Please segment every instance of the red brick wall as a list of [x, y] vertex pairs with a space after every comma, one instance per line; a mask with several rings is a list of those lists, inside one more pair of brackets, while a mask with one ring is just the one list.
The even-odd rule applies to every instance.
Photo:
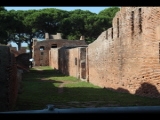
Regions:
[[75, 76], [73, 77], [79, 78], [84, 80], [88, 79], [86, 77], [86, 47], [78, 47], [74, 48], [70, 47], [63, 47], [61, 48], [54, 48], [50, 50], [49, 54], [50, 58], [49, 57], [50, 61], [50, 63], [49, 61], [51, 67], [57, 69], [58, 69], [63, 73], [70, 76]]
[[[99, 86], [112, 89], [123, 92], [130, 92], [128, 93], [154, 97], [160, 97], [160, 84], [159, 80], [160, 76], [160, 34], [160, 7], [122, 7], [120, 11], [115, 16], [112, 23], [112, 27], [102, 33], [93, 43], [89, 44], [88, 48], [84, 51], [78, 48], [66, 49], [61, 49], [58, 53], [55, 49], [56, 55], [50, 55], [50, 59], [54, 62], [55, 65], [51, 63], [51, 66], [56, 66], [57, 62], [56, 54], [59, 53], [59, 65], [60, 69], [63, 73], [68, 75], [73, 76], [80, 78], [84, 75], [89, 82]], [[73, 42], [70, 43], [58, 40], [56, 43], [58, 47], [75, 45], [75, 43], [71, 44]], [[83, 66], [81, 59], [85, 60], [86, 66], [84, 73], [81, 71]], [[38, 55], [36, 49], [40, 47], [41, 43], [35, 47], [35, 55]], [[75, 65], [75, 58], [77, 59], [78, 66]], [[50, 46], [49, 41], [42, 44], [45, 44]], [[83, 53], [82, 57], [86, 54], [85, 58], [81, 58], [81, 53]], [[34, 56], [38, 62], [39, 57]], [[44, 59], [48, 59], [47, 55]]]
[[79, 78], [80, 77], [79, 73], [80, 65], [80, 59], [79, 52], [79, 48], [73, 48], [71, 49], [67, 49], [68, 53], [69, 53], [68, 56], [69, 61], [68, 62], [68, 71], [70, 76], [73, 76]]
[[0, 81], [1, 79], [0, 86], [0, 99], [1, 97], [0, 102], [0, 111], [9, 111], [13, 110], [13, 109], [16, 104], [16, 102], [18, 94], [18, 85], [17, 72], [17, 68], [16, 61], [15, 57], [13, 53], [10, 53], [10, 48], [7, 46], [1, 46], [0, 44]]
[[[33, 57], [35, 62], [35, 66], [40, 66], [40, 65], [44, 66], [48, 66], [49, 64], [49, 51], [51, 48], [52, 44], [56, 44], [57, 46], [57, 48], [65, 46], [65, 47], [72, 46], [82, 45], [86, 45], [86, 44], [85, 40], [72, 40], [74, 41], [70, 40], [61, 39], [59, 40], [54, 40], [50, 39], [52, 40], [47, 40], [36, 42], [34, 46], [33, 47]], [[44, 49], [46, 50], [40, 51], [40, 46], [44, 46], [46, 48]], [[41, 52], [43, 52], [43, 55], [41, 55]]]
[[[127, 91], [134, 94], [144, 95], [154, 97], [159, 97], [160, 86], [159, 81], [160, 72], [159, 51], [159, 42], [158, 38], [160, 30], [156, 27], [160, 25], [160, 7], [142, 7], [140, 12], [139, 7], [122, 7], [120, 11], [116, 15], [113, 20], [113, 27], [103, 32], [93, 43], [88, 46], [88, 56], [89, 78], [89, 82], [102, 87], [111, 88], [116, 90], [120, 90]], [[116, 23], [119, 18], [119, 25]], [[113, 31], [113, 38], [112, 35], [112, 29]], [[119, 36], [117, 35], [119, 31]]]
[[26, 53], [26, 51], [27, 47], [20, 47], [22, 48], [17, 52], [21, 53], [19, 54]]
[[59, 52], [58, 54], [59, 48], [51, 48], [51, 50], [49, 52], [49, 67], [50, 65], [53, 69], [57, 69], [58, 71], [59, 67]]

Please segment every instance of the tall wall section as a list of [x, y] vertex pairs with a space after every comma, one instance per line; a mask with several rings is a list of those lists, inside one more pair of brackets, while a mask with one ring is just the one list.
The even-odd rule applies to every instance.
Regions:
[[158, 27], [160, 24], [160, 7], [123, 7], [117, 13], [112, 22], [112, 27], [105, 31], [92, 43], [88, 47], [88, 64], [89, 82], [102, 87], [109, 88], [116, 90], [128, 92], [130, 93], [154, 97], [160, 97], [159, 93], [160, 91], [159, 81], [160, 75], [159, 48], [160, 50], [159, 39], [160, 27]]
[[9, 111], [13, 110], [14, 106], [15, 106], [18, 94], [18, 87], [17, 70], [16, 61], [15, 57], [13, 53], [10, 53], [10, 48], [7, 46], [0, 46], [0, 111]]

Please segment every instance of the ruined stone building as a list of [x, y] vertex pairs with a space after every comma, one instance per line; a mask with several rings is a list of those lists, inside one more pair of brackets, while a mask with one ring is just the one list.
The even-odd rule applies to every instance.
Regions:
[[[50, 64], [52, 67], [60, 70], [64, 73], [78, 78], [83, 79], [93, 84], [101, 87], [128, 93], [153, 97], [160, 97], [160, 42], [160, 7], [121, 7], [120, 10], [116, 14], [112, 22], [112, 27], [107, 30], [102, 32], [94, 42], [83, 48], [78, 47], [74, 48], [52, 48], [49, 53], [51, 58]], [[37, 49], [41, 46], [39, 45]]]
[[16, 48], [11, 46], [11, 44], [7, 44], [9, 45], [0, 45], [0, 111], [4, 111], [13, 110], [14, 107], [16, 103], [17, 98], [19, 93], [22, 93], [22, 84], [21, 86], [22, 80], [22, 73], [24, 72], [28, 72], [29, 70], [29, 53], [26, 53], [26, 47], [22, 47], [18, 52]]
[[0, 45], [0, 111], [4, 111], [13, 110], [14, 106], [15, 106], [18, 95], [18, 93], [20, 93], [22, 89], [20, 88], [22, 88], [21, 84], [22, 80], [22, 70], [27, 71], [29, 70], [29, 54], [25, 53], [22, 53], [25, 51], [23, 50], [18, 51], [10, 45]]
[[58, 35], [49, 35], [47, 32], [45, 35], [45, 40], [41, 41], [37, 41], [35, 38], [33, 41], [33, 55], [32, 55], [34, 59], [34, 65], [37, 66], [49, 66], [49, 54], [50, 54], [49, 52], [51, 48], [69, 47], [80, 46], [87, 45], [84, 39], [76, 40], [71, 40], [63, 39], [61, 38], [61, 34], [59, 33], [56, 34]]
[[144, 95], [153, 97], [160, 97], [160, 48], [160, 7], [123, 7], [117, 13], [112, 22], [113, 27], [103, 32], [97, 39], [97, 40], [88, 46], [88, 58], [89, 78], [89, 82], [102, 87], [114, 89], [116, 90], [128, 92], [133, 94]]
[[17, 47], [13, 47], [11, 44], [7, 44], [7, 45], [10, 49], [10, 50], [15, 56], [15, 57], [23, 53], [24, 53], [28, 52], [26, 51], [27, 49], [27, 47], [21, 47], [20, 50], [17, 50]]
[[86, 70], [86, 50], [87, 46], [78, 46], [74, 47], [66, 47], [56, 48], [52, 48], [50, 51], [50, 66], [54, 69], [60, 70], [63, 74], [71, 76], [73, 76], [79, 79], [84, 80], [86, 81], [87, 77]]

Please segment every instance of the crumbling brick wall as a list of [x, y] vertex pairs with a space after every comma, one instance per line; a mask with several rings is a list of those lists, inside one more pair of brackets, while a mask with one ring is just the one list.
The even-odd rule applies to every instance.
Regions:
[[10, 51], [9, 47], [5, 46], [0, 46], [0, 111], [5, 111], [12, 110], [15, 104], [17, 97], [18, 92], [16, 70], [17, 72], [16, 61], [14, 55], [10, 53]]
[[9, 73], [9, 78], [10, 76], [9, 85], [9, 110], [13, 110], [16, 104], [17, 99], [18, 95], [18, 89], [19, 85], [18, 81], [19, 79], [17, 77], [17, 66], [15, 57], [13, 53], [11, 53], [11, 57], [10, 61], [11, 59], [10, 63], [11, 62], [9, 70], [10, 75]]
[[[94, 42], [90, 44], [86, 50], [86, 51], [81, 52], [86, 54], [85, 62], [86, 64], [86, 78], [89, 82], [99, 86], [123, 92], [127, 92], [132, 94], [136, 94], [144, 96], [155, 97], [160, 97], [160, 85], [159, 81], [160, 75], [160, 33], [160, 7], [121, 7], [120, 10], [113, 19], [112, 23], [112, 27], [107, 30], [102, 32], [101, 34]], [[70, 57], [70, 53], [74, 53], [76, 49], [72, 50], [64, 49], [64, 48], [59, 51], [60, 56], [59, 65], [62, 72], [66, 74], [73, 73], [69, 71], [70, 61], [74, 62], [74, 58]], [[79, 74], [81, 73], [79, 70]]]
[[50, 56], [51, 62], [50, 60], [50, 65], [52, 68], [59, 69], [62, 73], [66, 75], [73, 76], [79, 79], [86, 80], [86, 47], [80, 47], [76, 46], [78, 47], [66, 47], [58, 48], [54, 48], [50, 50]]
[[16, 57], [16, 63], [28, 71], [29, 71], [29, 53], [24, 53], [20, 54], [17, 56]]
[[77, 48], [68, 48], [65, 50], [65, 54], [68, 56], [66, 56], [67, 60], [66, 62], [68, 70], [67, 69], [68, 75], [76, 77], [76, 78], [80, 78], [79, 71], [80, 65], [79, 61], [80, 61], [79, 53], [79, 49]]
[[24, 70], [24, 71], [29, 69], [29, 54], [27, 53], [20, 54], [17, 56], [14, 51], [11, 50], [14, 50], [9, 47], [11, 46], [2, 46], [1, 44], [0, 49], [0, 111], [9, 111], [13, 110], [16, 104], [16, 102], [18, 94], [19, 93], [21, 92], [22, 72], [19, 72]]
[[49, 50], [52, 48], [57, 48], [65, 46], [66, 47], [70, 46], [74, 47], [72, 46], [82, 45], [86, 45], [86, 44], [85, 40], [74, 40], [58, 39], [59, 40], [55, 39], [57, 40], [53, 39], [54, 40], [50, 39], [49, 40], [37, 41], [35, 40], [33, 44], [33, 51], [34, 65], [37, 66], [49, 66], [49, 60], [50, 62], [49, 57], [50, 59], [49, 54]]
[[26, 51], [27, 47], [21, 47], [21, 49], [17, 51], [17, 47], [8, 46], [10, 47], [10, 50], [13, 54], [14, 52], [15, 57], [16, 57], [21, 54], [26, 53]]
[[160, 39], [159, 35], [160, 31], [160, 7], [123, 7], [117, 13], [112, 22], [112, 27], [105, 31], [92, 43], [88, 47], [88, 66], [89, 82], [99, 86], [125, 92], [130, 92], [128, 93], [154, 97], [160, 97], [160, 88], [159, 84], [160, 72], [160, 59], [159, 55], [160, 47], [159, 41]]
[[58, 71], [59, 67], [59, 49], [61, 48], [51, 48], [51, 50], [49, 52], [49, 66], [53, 68], [53, 69], [57, 69]]
[[17, 51], [21, 54], [24, 53], [26, 53], [27, 47], [21, 47], [20, 50]]

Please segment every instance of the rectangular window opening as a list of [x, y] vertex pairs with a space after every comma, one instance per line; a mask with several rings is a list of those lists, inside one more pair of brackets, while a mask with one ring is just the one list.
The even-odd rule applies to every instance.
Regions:
[[52, 44], [51, 48], [57, 48], [57, 44]]
[[40, 51], [41, 51], [45, 49], [44, 46], [40, 46]]

